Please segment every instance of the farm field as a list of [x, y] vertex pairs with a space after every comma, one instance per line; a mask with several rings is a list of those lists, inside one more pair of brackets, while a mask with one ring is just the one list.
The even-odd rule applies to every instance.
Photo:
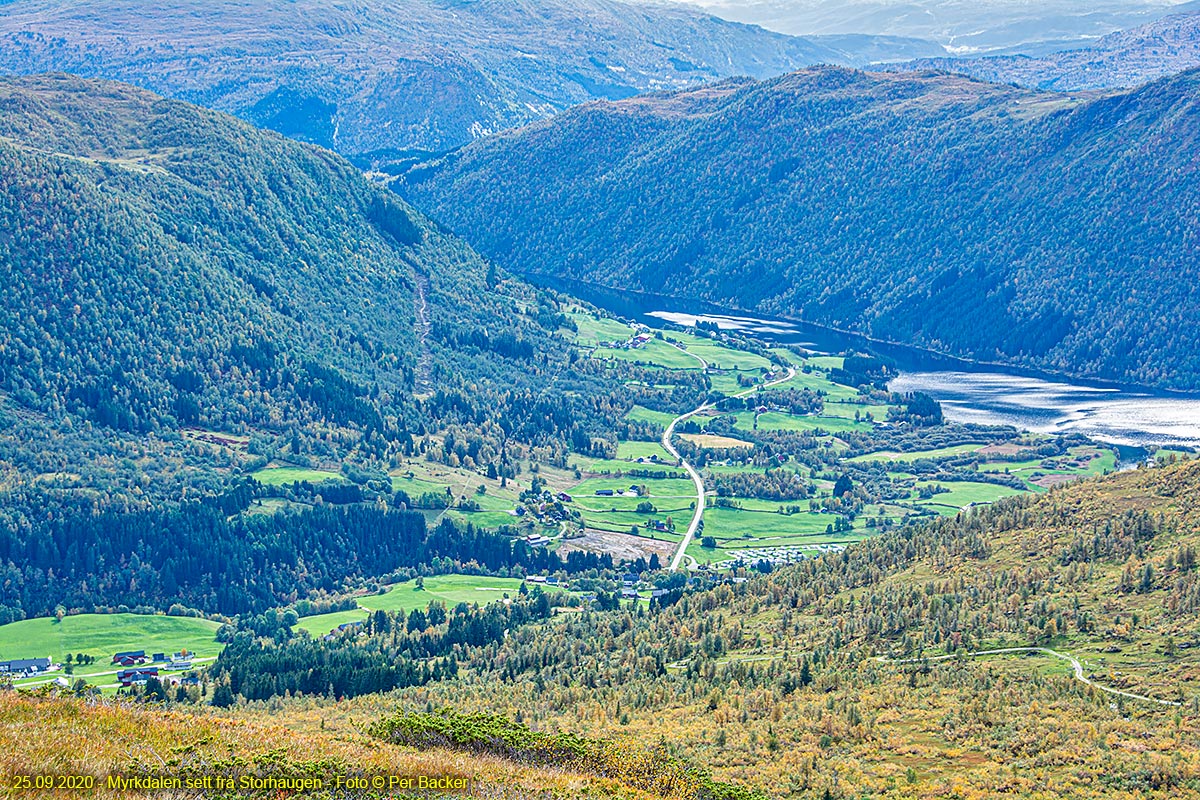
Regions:
[[865, 463], [886, 461], [895, 462], [911, 462], [923, 459], [934, 459], [960, 455], [976, 452], [983, 449], [983, 445], [967, 444], [920, 451], [907, 452], [883, 451], [861, 455], [847, 460], [851, 463]]
[[[848, 419], [844, 417], [824, 415], [816, 416], [799, 416], [773, 411], [769, 411], [756, 416], [758, 430], [809, 431], [821, 430], [833, 433], [855, 431], [868, 431], [872, 429], [872, 424], [867, 422], [855, 422], [852, 417]], [[735, 427], [742, 430], [755, 430], [755, 411], [742, 411], [737, 413]]]
[[340, 481], [346, 481], [345, 477], [336, 472], [295, 467], [268, 467], [255, 472], [250, 475], [260, 483], [270, 486], [276, 486], [298, 482], [320, 483], [327, 480]]
[[657, 456], [662, 461], [669, 461], [673, 463], [674, 459], [659, 442], [629, 441], [618, 442], [616, 457], [620, 460], [635, 460], [641, 458], [649, 459], [653, 456]]
[[570, 311], [565, 315], [574, 322], [577, 328], [573, 335], [576, 342], [584, 346], [595, 346], [601, 342], [626, 341], [634, 335], [635, 331], [629, 326], [617, 320], [605, 317], [598, 317], [587, 313], [576, 311]]
[[[685, 478], [649, 479], [630, 477], [620, 478], [598, 477], [583, 480], [572, 489], [573, 495], [586, 496], [595, 496], [596, 491], [611, 490], [618, 494], [635, 485], [647, 487], [649, 498], [663, 498], [680, 497], [693, 498], [695, 494], [692, 482]], [[596, 496], [603, 500], [612, 498]]]
[[[358, 597], [359, 609], [302, 617], [297, 626], [315, 635], [324, 635], [341, 624], [365, 619], [370, 612], [378, 610], [410, 612], [415, 609], [425, 609], [432, 601], [442, 601], [449, 609], [462, 602], [482, 605], [503, 600], [505, 595], [516, 596], [523, 579], [465, 575], [443, 575], [424, 578], [424, 590], [418, 590], [415, 580], [393, 585], [383, 594]], [[545, 591], [558, 591], [548, 587]], [[527, 584], [531, 590], [535, 584]]]
[[[944, 513], [953, 515], [966, 506], [973, 504], [992, 503], [999, 499], [1023, 493], [1010, 487], [987, 483], [961, 482], [947, 482], [939, 485], [950, 491], [933, 495], [931, 499], [914, 501], [920, 505], [925, 505]], [[917, 487], [934, 486], [932, 482], [920, 482]]]
[[626, 415], [626, 418], [634, 421], [647, 422], [665, 428], [677, 415], [667, 412], [663, 412], [650, 409], [635, 405]]
[[125, 650], [145, 650], [149, 652], [174, 652], [184, 648], [202, 655], [215, 655], [219, 648], [214, 639], [220, 623], [196, 618], [159, 615], [117, 614], [81, 614], [65, 616], [60, 623], [52, 617], [42, 617], [15, 622], [0, 626], [0, 659], [48, 657], [59, 663], [67, 653], [92, 655], [107, 665], [113, 653]]
[[675, 370], [699, 370], [703, 367], [698, 359], [663, 340], [651, 339], [638, 348], [630, 349], [599, 347], [594, 351], [594, 357], [602, 359], [616, 359], [636, 363], [651, 364]]

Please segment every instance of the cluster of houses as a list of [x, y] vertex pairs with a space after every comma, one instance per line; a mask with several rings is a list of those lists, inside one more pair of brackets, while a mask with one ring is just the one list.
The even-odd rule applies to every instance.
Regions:
[[[162, 665], [162, 669], [174, 671], [190, 670], [192, 666], [192, 655], [185, 649], [168, 656], [166, 653], [155, 653], [148, 656], [144, 650], [118, 652], [113, 655], [111, 663], [125, 668], [117, 671], [117, 680], [123, 687], [144, 684], [151, 678], [158, 678], [160, 667], [155, 665]], [[194, 678], [183, 682], [193, 682]]]
[[648, 328], [638, 326], [638, 332], [632, 337], [626, 341], [619, 341], [599, 342], [599, 346], [615, 349], [623, 349], [628, 350], [635, 349], [639, 349], [652, 339], [653, 337]]
[[544, 585], [564, 589], [566, 589], [568, 585], [566, 581], [561, 581], [555, 576], [534, 575], [526, 577], [526, 581], [530, 583]]
[[796, 563], [809, 557], [808, 551], [816, 550], [821, 553], [832, 552], [839, 552], [845, 549], [844, 545], [832, 543], [807, 545], [803, 548], [793, 546], [777, 547], [752, 548], [729, 551], [730, 565], [736, 562], [756, 563], [766, 561], [774, 565], [780, 565]]
[[[511, 513], [518, 517], [524, 517], [527, 513], [536, 518], [548, 522], [556, 522], [564, 520], [570, 516], [570, 512], [563, 507], [562, 503], [569, 503], [572, 499], [570, 495], [562, 491], [554, 494], [549, 491], [543, 491], [540, 496], [522, 495], [524, 503], [517, 505]], [[548, 543], [548, 539], [543, 544]]]
[[50, 671], [53, 665], [51, 658], [34, 658], [32, 659], [14, 659], [0, 662], [0, 675], [6, 675], [16, 678], [21, 678], [35, 676]]
[[628, 490], [620, 491], [608, 488], [596, 490], [594, 495], [608, 497], [618, 496], [627, 497], [639, 497], [638, 486], [635, 484], [630, 486]]

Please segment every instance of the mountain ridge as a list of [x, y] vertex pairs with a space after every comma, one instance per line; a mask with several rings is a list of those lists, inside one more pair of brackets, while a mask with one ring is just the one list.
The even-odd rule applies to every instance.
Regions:
[[314, 0], [199, 3], [194, 0], [174, 0], [148, 16], [137, 2], [65, 4], [55, 0], [16, 0], [0, 8], [0, 73], [63, 71], [138, 84], [157, 92], [231, 113], [265, 127], [354, 156], [377, 151], [445, 150], [497, 130], [523, 124], [592, 98], [616, 99], [655, 89], [681, 88], [736, 74], [764, 77], [806, 64], [847, 59], [847, 41], [834, 48], [682, 8], [590, 0], [583, 5], [563, 1], [491, 0], [471, 4], [425, 0], [399, 6], [371, 3], [329, 7]]
[[1200, 66], [1200, 10], [1185, 14], [1175, 14], [1132, 29], [1115, 32], [1086, 47], [1036, 56], [1018, 55], [999, 55], [976, 58], [933, 58], [886, 65], [878, 68], [897, 71], [943, 70], [967, 75], [992, 82], [1010, 83], [1031, 88], [1066, 91], [1133, 87]]
[[[1191, 286], [1165, 263], [1187, 270], [1195, 245], [1188, 236], [1189, 143], [1196, 140], [1195, 70], [1121, 95], [1040, 93], [946, 74], [876, 74], [817, 67], [764, 82], [723, 84], [713, 89], [586, 105], [557, 118], [465, 148], [398, 179], [397, 190], [507, 268], [700, 299], [789, 316], [964, 357], [1165, 388], [1197, 388], [1197, 354], [1172, 332], [1198, 313]], [[1105, 292], [1128, 292], [1128, 301], [1100, 305], [1095, 293], [1079, 293], [1088, 280]], [[938, 315], [945, 304], [984, 315], [969, 325], [961, 315]], [[1147, 267], [1175, 293], [1137, 278]], [[987, 342], [972, 332], [987, 328], [1004, 333], [998, 342]], [[1100, 319], [1120, 318], [1116, 331]], [[487, 226], [475, 213], [488, 208]]]

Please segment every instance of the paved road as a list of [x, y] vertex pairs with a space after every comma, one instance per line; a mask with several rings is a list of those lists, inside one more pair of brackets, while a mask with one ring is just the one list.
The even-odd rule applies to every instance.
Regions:
[[[1069, 662], [1073, 668], [1075, 678], [1084, 683], [1108, 694], [1161, 705], [1178, 707], [1182, 703], [1148, 697], [1108, 687], [1095, 682], [1085, 675], [1083, 666], [1079, 660], [1068, 654], [1042, 647], [1014, 647], [970, 652], [963, 654], [968, 657], [1027, 652], [1037, 652]], [[922, 658], [915, 658], [894, 660], [880, 655], [875, 660], [885, 663], [918, 663], [924, 661], [938, 661], [959, 658], [960, 653]]]
[[[684, 468], [693, 482], [696, 492], [696, 502], [694, 512], [685, 534], [672, 558], [669, 567], [672, 571], [678, 570], [701, 522], [705, 505], [705, 491], [703, 481], [698, 471], [682, 457], [671, 441], [677, 424], [711, 408], [711, 404], [705, 403], [695, 409], [677, 417], [668, 425], [661, 440], [664, 447]], [[788, 381], [795, 377], [796, 371], [794, 367], [789, 367], [786, 375], [775, 380], [734, 395], [736, 397], [746, 397], [761, 388], [767, 388]]]

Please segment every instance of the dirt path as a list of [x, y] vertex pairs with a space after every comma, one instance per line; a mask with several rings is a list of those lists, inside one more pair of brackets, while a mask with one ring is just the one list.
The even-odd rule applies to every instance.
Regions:
[[1004, 654], [1036, 652], [1066, 661], [1072, 665], [1075, 678], [1085, 684], [1112, 695], [1166, 706], [1179, 707], [1182, 703], [1143, 696], [1105, 686], [1092, 680], [1085, 675], [1083, 666], [1079, 660], [1068, 654], [1042, 647], [1013, 647], [938, 656], [895, 660], [882, 656], [875, 657], [878, 662], [895, 664], [916, 663], [927, 661], [940, 661], [958, 658], [962, 656], [969, 657]]

